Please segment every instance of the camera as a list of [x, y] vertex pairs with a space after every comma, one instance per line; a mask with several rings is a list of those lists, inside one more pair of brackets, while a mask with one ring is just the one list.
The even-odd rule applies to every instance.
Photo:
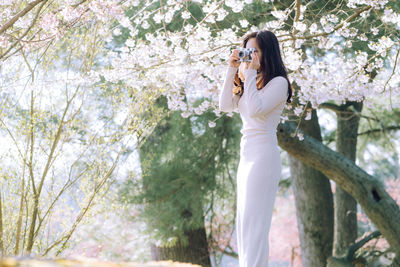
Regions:
[[252, 58], [251, 59], [251, 54], [253, 51], [256, 52], [256, 48], [246, 48], [238, 47], [239, 51], [238, 55], [239, 57], [238, 63], [239, 62], [251, 62]]

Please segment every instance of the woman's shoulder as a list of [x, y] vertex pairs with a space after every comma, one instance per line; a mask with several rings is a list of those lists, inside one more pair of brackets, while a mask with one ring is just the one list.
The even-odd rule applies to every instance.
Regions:
[[286, 78], [287, 77], [281, 76], [276, 76], [272, 78], [269, 82], [269, 83], [274, 84], [284, 85], [288, 86], [288, 82]]
[[271, 81], [274, 80], [279, 80], [283, 81], [284, 80], [285, 82], [286, 80], [287, 82], [286, 77], [282, 76], [276, 76], [272, 78]]

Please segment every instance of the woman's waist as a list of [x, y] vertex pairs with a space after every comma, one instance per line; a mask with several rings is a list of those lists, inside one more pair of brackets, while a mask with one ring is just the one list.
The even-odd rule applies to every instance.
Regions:
[[246, 135], [242, 136], [240, 143], [240, 156], [252, 157], [252, 156], [256, 157], [259, 155], [274, 153], [279, 156], [279, 151], [277, 137], [275, 133], [268, 133], [266, 134], [260, 134]]
[[277, 145], [277, 139], [276, 130], [274, 131], [242, 131], [241, 143], [243, 147], [244, 143], [248, 146], [253, 145], [259, 146], [257, 145]]
[[240, 131], [242, 135], [242, 138], [257, 137], [262, 138], [266, 138], [276, 136], [277, 129], [275, 128], [268, 129], [258, 128], [242, 128]]

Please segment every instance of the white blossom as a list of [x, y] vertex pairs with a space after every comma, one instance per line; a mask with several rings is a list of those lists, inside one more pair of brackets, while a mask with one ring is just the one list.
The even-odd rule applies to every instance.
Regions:
[[379, 33], [379, 29], [375, 27], [373, 27], [372, 26], [371, 31], [373, 34], [373, 35], [377, 35]]
[[141, 27], [144, 29], [148, 29], [150, 26], [150, 25], [147, 20], [145, 20], [141, 23]]
[[249, 24], [247, 20], [239, 20], [239, 22], [241, 26], [241, 27], [246, 28]]
[[122, 34], [122, 33], [120, 28], [116, 28], [113, 30], [113, 34], [116, 36], [118, 36]]
[[189, 19], [191, 16], [190, 12], [189, 12], [185, 10], [185, 11], [182, 12], [181, 15], [183, 19]]
[[305, 23], [298, 21], [294, 23], [294, 27], [301, 32], [303, 32], [307, 29], [307, 25]]
[[318, 28], [316, 23], [312, 23], [309, 28], [310, 33], [314, 33], [318, 31], [317, 30]]

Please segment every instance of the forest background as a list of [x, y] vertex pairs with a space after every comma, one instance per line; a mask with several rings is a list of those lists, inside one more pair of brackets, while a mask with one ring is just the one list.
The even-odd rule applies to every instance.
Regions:
[[[284, 166], [275, 206], [270, 236], [271, 243], [270, 258], [276, 266], [324, 266], [328, 263], [369, 262], [400, 262], [400, 177], [399, 173], [400, 85], [399, 57], [400, 45], [400, 5], [399, 1], [369, 0], [294, 1], [228, 0], [223, 1], [135, 0], [33, 0], [1, 0], [0, 5], [0, 233], [0, 252], [2, 256], [29, 255], [44, 257], [77, 257], [81, 255], [111, 260], [147, 261], [151, 259], [171, 259], [211, 266], [235, 266], [237, 255], [235, 232], [236, 169], [238, 164], [241, 121], [238, 112], [219, 112], [218, 99], [232, 49], [240, 45], [242, 36], [249, 32], [266, 29], [274, 32], [279, 40], [284, 61], [294, 90], [293, 103], [287, 105], [278, 128], [278, 139]], [[361, 249], [350, 253], [349, 247], [361, 240], [367, 241]]]

